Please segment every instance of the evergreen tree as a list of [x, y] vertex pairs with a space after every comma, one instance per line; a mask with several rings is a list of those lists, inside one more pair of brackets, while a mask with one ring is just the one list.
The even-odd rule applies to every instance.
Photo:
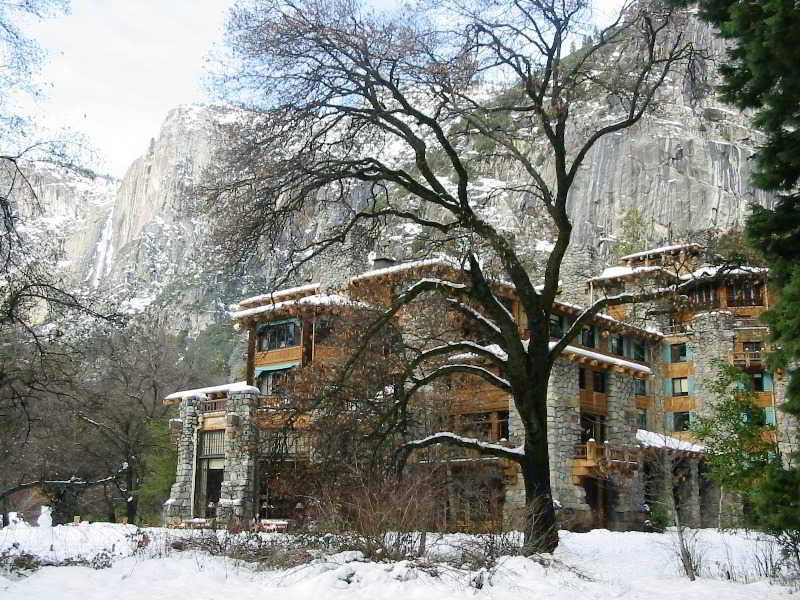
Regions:
[[763, 439], [765, 421], [762, 410], [756, 406], [752, 382], [745, 373], [733, 366], [720, 361], [715, 364], [716, 375], [705, 387], [714, 397], [710, 414], [698, 416], [692, 431], [707, 449], [706, 460], [711, 468], [710, 476], [720, 487], [746, 494], [753, 490], [753, 486], [761, 480], [767, 466], [775, 455], [776, 448], [774, 442]]
[[[771, 357], [771, 367], [788, 369], [790, 377], [786, 402], [781, 409], [800, 417], [800, 369], [792, 368], [800, 358], [800, 219], [800, 195], [797, 187], [800, 175], [800, 73], [797, 69], [800, 52], [795, 39], [800, 21], [800, 8], [794, 0], [761, 0], [757, 2], [743, 2], [739, 0], [672, 0], [674, 5], [698, 5], [700, 17], [714, 25], [730, 44], [726, 63], [719, 68], [724, 81], [720, 89], [724, 100], [742, 109], [755, 110], [753, 124], [764, 132], [767, 141], [758, 151], [754, 183], [758, 187], [784, 194], [772, 211], [756, 205], [746, 227], [750, 243], [763, 252], [769, 264], [773, 289], [778, 291], [778, 303], [761, 318], [770, 325], [772, 339], [779, 350]], [[800, 473], [795, 461], [771, 465], [755, 496], [756, 511], [764, 527], [780, 536], [786, 548], [799, 563], [800, 525], [796, 503]]]

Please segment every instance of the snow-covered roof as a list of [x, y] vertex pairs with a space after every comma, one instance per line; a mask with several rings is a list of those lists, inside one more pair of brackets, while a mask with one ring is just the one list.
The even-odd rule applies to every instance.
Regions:
[[[650, 375], [652, 372], [650, 368], [635, 362], [630, 361], [626, 359], [595, 352], [571, 345], [567, 345], [562, 352], [569, 353], [634, 370], [644, 374]], [[493, 354], [503, 361], [507, 360], [507, 353], [501, 349], [499, 345], [495, 344], [488, 346], [481, 346], [467, 342], [461, 342], [471, 344], [486, 352]], [[448, 357], [450, 361], [476, 359], [480, 357], [477, 353], [465, 352]], [[551, 341], [549, 345], [550, 350], [559, 342]], [[526, 340], [522, 343], [526, 349], [530, 340]]]
[[[608, 315], [601, 313], [596, 313], [593, 318], [612, 323], [621, 325], [632, 330], [643, 332], [656, 336], [663, 337], [663, 333], [655, 328], [647, 327], [643, 328], [614, 318]], [[587, 307], [580, 305], [571, 303], [560, 300], [556, 300], [553, 307], [566, 307], [583, 312]]]
[[598, 276], [590, 279], [589, 282], [595, 282], [616, 279], [626, 277], [636, 277], [647, 274], [652, 274], [656, 272], [661, 272], [666, 275], [674, 277], [673, 274], [659, 266], [644, 266], [636, 267], [620, 266], [608, 267]]
[[[564, 352], [568, 352], [588, 358], [616, 365], [650, 375], [652, 372], [650, 368], [635, 362], [630, 361], [625, 359], [596, 352], [570, 345], [568, 345], [564, 348]], [[551, 341], [549, 345], [551, 349], [558, 343]]]
[[623, 256], [620, 260], [632, 260], [660, 254], [665, 254], [687, 249], [703, 249], [702, 245], [695, 243], [684, 243], [686, 244], [671, 245], [643, 251]]
[[278, 311], [296, 306], [345, 306], [370, 309], [374, 308], [367, 304], [349, 299], [345, 296], [337, 294], [315, 294], [310, 296], [306, 296], [298, 299], [288, 300], [276, 303], [272, 303], [229, 313], [232, 320], [236, 320], [260, 314]]
[[691, 273], [680, 276], [681, 280], [688, 281], [705, 278], [710, 278], [719, 275], [762, 275], [768, 272], [767, 268], [743, 265], [738, 267], [733, 267], [722, 265], [704, 265]]
[[639, 429], [637, 431], [636, 438], [640, 445], [645, 447], [660, 448], [701, 453], [705, 451], [705, 447], [673, 437], [651, 431]]
[[258, 388], [248, 385], [246, 381], [241, 381], [233, 383], [175, 392], [166, 396], [164, 400], [168, 401], [173, 400], [182, 400], [191, 397], [204, 397], [210, 394], [217, 393], [252, 392], [259, 393]]
[[353, 282], [403, 271], [426, 266], [447, 266], [462, 269], [462, 265], [456, 259], [444, 256], [439, 257], [407, 262], [379, 269], [367, 271], [351, 278], [350, 281]]
[[320, 287], [320, 283], [312, 283], [296, 287], [285, 289], [271, 293], [258, 295], [244, 299], [231, 306], [231, 310], [236, 310], [240, 307], [260, 304], [266, 302], [273, 301], [278, 298], [282, 298], [291, 295], [307, 292], [314, 292]]

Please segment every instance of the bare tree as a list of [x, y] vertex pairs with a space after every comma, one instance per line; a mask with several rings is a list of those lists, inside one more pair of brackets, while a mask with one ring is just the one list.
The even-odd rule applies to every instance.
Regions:
[[[228, 97], [238, 99], [243, 113], [224, 126], [226, 148], [209, 185], [210, 207], [230, 217], [219, 239], [226, 258], [245, 261], [266, 240], [294, 273], [313, 260], [369, 238], [381, 228], [404, 223], [412, 225], [428, 248], [445, 249], [460, 260], [460, 277], [423, 278], [398, 291], [391, 306], [366, 331], [367, 337], [376, 333], [404, 308], [431, 295], [440, 296], [490, 342], [489, 346], [468, 338], [418, 351], [413, 361], [419, 369], [406, 371], [408, 397], [428, 383], [458, 373], [481, 378], [511, 395], [524, 427], [524, 446], [514, 449], [468, 440], [444, 433], [408, 444], [411, 449], [433, 444], [456, 444], [516, 461], [521, 467], [528, 505], [541, 507], [542, 514], [530, 518], [525, 532], [527, 541], [550, 551], [558, 544], [550, 486], [546, 415], [547, 386], [553, 363], [586, 322], [605, 306], [638, 300], [629, 294], [601, 298], [588, 307], [558, 342], [550, 343], [549, 316], [559, 289], [561, 266], [573, 231], [567, 210], [568, 194], [590, 150], [602, 137], [634, 126], [655, 103], [659, 86], [693, 51], [681, 31], [681, 15], [655, 1], [631, 4], [578, 51], [568, 55], [569, 42], [588, 28], [588, 0], [474, 0], [468, 3], [435, 2], [389, 14], [370, 13], [355, 0], [253, 0], [233, 8], [227, 30], [236, 65], [219, 80]], [[535, 273], [530, 269], [528, 241], [513, 237], [492, 215], [492, 202], [500, 197], [533, 215], [543, 237], [552, 238], [552, 250]], [[524, 310], [524, 323], [517, 323], [496, 294], [495, 280], [509, 281]], [[428, 370], [421, 367], [466, 350], [486, 360], [492, 368], [452, 363]], [[330, 226], [310, 238], [305, 229], [320, 210], [335, 215]], [[496, 179], [498, 164], [510, 175]], [[604, 103], [602, 116], [591, 106]]]

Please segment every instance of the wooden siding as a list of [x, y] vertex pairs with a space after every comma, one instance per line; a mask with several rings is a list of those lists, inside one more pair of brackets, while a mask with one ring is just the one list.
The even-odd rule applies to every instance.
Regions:
[[696, 399], [692, 396], [675, 396], [671, 397], [667, 397], [665, 401], [665, 410], [668, 412], [681, 412], [692, 411], [696, 409]]
[[500, 411], [508, 411], [510, 404], [510, 394], [487, 384], [477, 384], [472, 386], [461, 386], [455, 387], [453, 396], [450, 400], [444, 414], [452, 415]]
[[314, 355], [313, 360], [332, 361], [344, 360], [348, 355], [348, 349], [330, 346], [317, 345], [314, 349]]
[[635, 396], [634, 401], [635, 399], [635, 405], [637, 409], [643, 410], [652, 409], [652, 398], [649, 396]]
[[580, 411], [595, 414], [604, 415], [608, 415], [608, 395], [603, 393], [596, 392], [585, 389], [580, 391]]
[[668, 378], [676, 378], [693, 376], [695, 374], [694, 363], [690, 361], [683, 361], [685, 362], [673, 363], [666, 363], [662, 365], [663, 377]]
[[768, 391], [764, 392], [755, 392], [754, 402], [756, 406], [763, 408], [768, 408], [773, 406], [773, 392]]
[[303, 348], [301, 344], [296, 346], [255, 353], [255, 366], [258, 367], [295, 361], [300, 362], [302, 359], [302, 354]]

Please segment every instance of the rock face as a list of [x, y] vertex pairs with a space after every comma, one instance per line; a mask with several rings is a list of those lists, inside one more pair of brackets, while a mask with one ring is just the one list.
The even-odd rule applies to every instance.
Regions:
[[[132, 307], [139, 307], [156, 298], [170, 293], [180, 298], [175, 316], [179, 328], [196, 328], [223, 310], [224, 304], [240, 294], [257, 290], [259, 285], [242, 281], [222, 281], [204, 271], [202, 246], [208, 229], [204, 220], [193, 215], [193, 196], [189, 191], [209, 161], [213, 147], [210, 122], [225, 115], [213, 108], [181, 107], [169, 112], [158, 137], [152, 140], [146, 153], [134, 162], [120, 182], [98, 181], [92, 184], [48, 175], [39, 180], [44, 216], [36, 219], [39, 226], [52, 226], [61, 243], [71, 276], [82, 285], [106, 289], [120, 297], [133, 298]], [[634, 207], [646, 221], [649, 241], [657, 243], [709, 228], [725, 230], [742, 226], [751, 202], [769, 206], [774, 198], [749, 186], [751, 159], [760, 137], [749, 125], [747, 117], [720, 103], [713, 93], [715, 78], [710, 59], [695, 62], [683, 75], [670, 79], [660, 93], [657, 111], [629, 130], [605, 137], [594, 147], [573, 188], [569, 208], [574, 225], [573, 244], [591, 247], [593, 257], [602, 262], [620, 235], [623, 216]], [[722, 51], [722, 44], [707, 27], [688, 17], [685, 32], [711, 58]], [[519, 217], [526, 209], [506, 204], [496, 210], [505, 227], [524, 240], [535, 228]], [[413, 232], [399, 236], [394, 232], [381, 241], [382, 248], [401, 256], [408, 253]], [[585, 116], [593, 122], [614, 118], [608, 103], [597, 101]], [[345, 270], [359, 268], [351, 264], [321, 267], [320, 276], [340, 276]], [[335, 221], [336, 215], [319, 214], [303, 227], [312, 234], [325, 221]], [[515, 178], [509, 167], [496, 166], [494, 178]], [[263, 265], [265, 273], [271, 266], [268, 259]]]

